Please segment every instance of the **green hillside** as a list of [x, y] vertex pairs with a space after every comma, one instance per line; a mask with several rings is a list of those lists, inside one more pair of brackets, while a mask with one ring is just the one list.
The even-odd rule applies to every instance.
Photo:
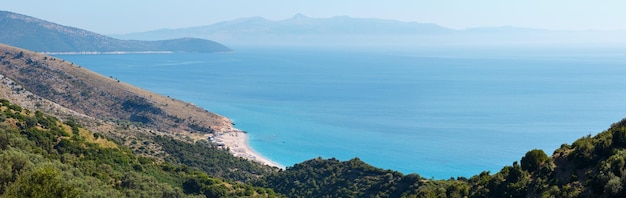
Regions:
[[204, 197], [275, 197], [275, 193], [270, 189], [255, 187], [241, 183], [227, 182], [222, 179], [209, 176], [205, 173], [187, 166], [158, 161], [154, 159], [135, 155], [131, 150], [97, 133], [86, 130], [71, 120], [63, 122], [57, 118], [46, 115], [39, 111], [33, 112], [2, 99], [0, 103], [0, 160], [0, 194], [4, 197]]

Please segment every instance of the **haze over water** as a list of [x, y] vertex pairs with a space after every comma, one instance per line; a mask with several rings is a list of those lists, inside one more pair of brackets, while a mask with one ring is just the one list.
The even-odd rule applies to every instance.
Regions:
[[357, 157], [378, 167], [443, 179], [458, 176], [472, 176], [485, 170], [494, 172], [520, 158], [525, 152], [534, 148], [543, 149], [549, 154], [563, 143], [570, 143], [577, 138], [602, 131], [625, 116], [626, 82], [622, 80], [626, 72], [626, 58], [619, 50], [557, 51], [543, 50], [513, 51], [491, 50], [484, 51], [470, 50], [346, 50], [279, 48], [238, 48], [236, 53], [197, 54], [64, 55], [60, 57], [100, 73], [152, 91], [191, 102], [204, 108], [231, 118], [238, 128], [249, 132], [250, 143], [255, 150], [277, 162], [288, 166], [316, 157], [336, 157], [343, 160]]

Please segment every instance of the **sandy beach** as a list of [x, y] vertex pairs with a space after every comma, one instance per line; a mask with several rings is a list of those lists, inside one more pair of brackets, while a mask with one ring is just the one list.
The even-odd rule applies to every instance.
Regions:
[[238, 130], [231, 130], [233, 131], [222, 132], [218, 133], [213, 137], [215, 142], [219, 144], [223, 144], [223, 146], [229, 148], [231, 153], [235, 156], [242, 157], [251, 160], [259, 162], [259, 163], [284, 169], [286, 167], [268, 159], [254, 151], [250, 146], [248, 142], [248, 137], [246, 133], [242, 131]]

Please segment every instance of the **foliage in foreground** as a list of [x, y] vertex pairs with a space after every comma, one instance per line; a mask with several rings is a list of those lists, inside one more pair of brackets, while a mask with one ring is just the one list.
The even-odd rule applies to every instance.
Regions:
[[153, 159], [135, 155], [132, 151], [113, 142], [100, 135], [89, 132], [72, 121], [62, 123], [59, 119], [45, 115], [40, 112], [31, 112], [5, 100], [0, 100], [0, 194], [4, 197], [230, 197], [245, 196], [272, 197], [276, 194], [271, 190], [238, 183], [227, 182], [210, 176], [200, 171], [184, 166], [168, 163], [158, 163]]

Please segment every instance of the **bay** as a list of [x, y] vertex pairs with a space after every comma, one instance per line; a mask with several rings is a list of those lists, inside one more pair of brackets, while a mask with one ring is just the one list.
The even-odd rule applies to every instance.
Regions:
[[107, 76], [165, 95], [191, 102], [208, 110], [231, 118], [239, 129], [248, 131], [251, 146], [264, 156], [287, 167], [314, 157], [333, 157], [344, 160], [357, 157], [378, 167], [440, 179], [461, 176], [469, 177], [484, 171], [495, 171], [520, 159], [526, 151], [536, 148], [543, 149], [549, 154], [563, 143], [570, 143], [577, 138], [602, 131], [625, 116], [626, 82], [622, 79], [626, 72], [626, 58], [620, 50], [587, 50], [553, 51], [529, 50], [525, 51], [479, 50], [381, 50], [274, 48], [243, 48], [233, 53], [202, 54], [198, 53], [144, 54], [58, 55], [62, 58]]

